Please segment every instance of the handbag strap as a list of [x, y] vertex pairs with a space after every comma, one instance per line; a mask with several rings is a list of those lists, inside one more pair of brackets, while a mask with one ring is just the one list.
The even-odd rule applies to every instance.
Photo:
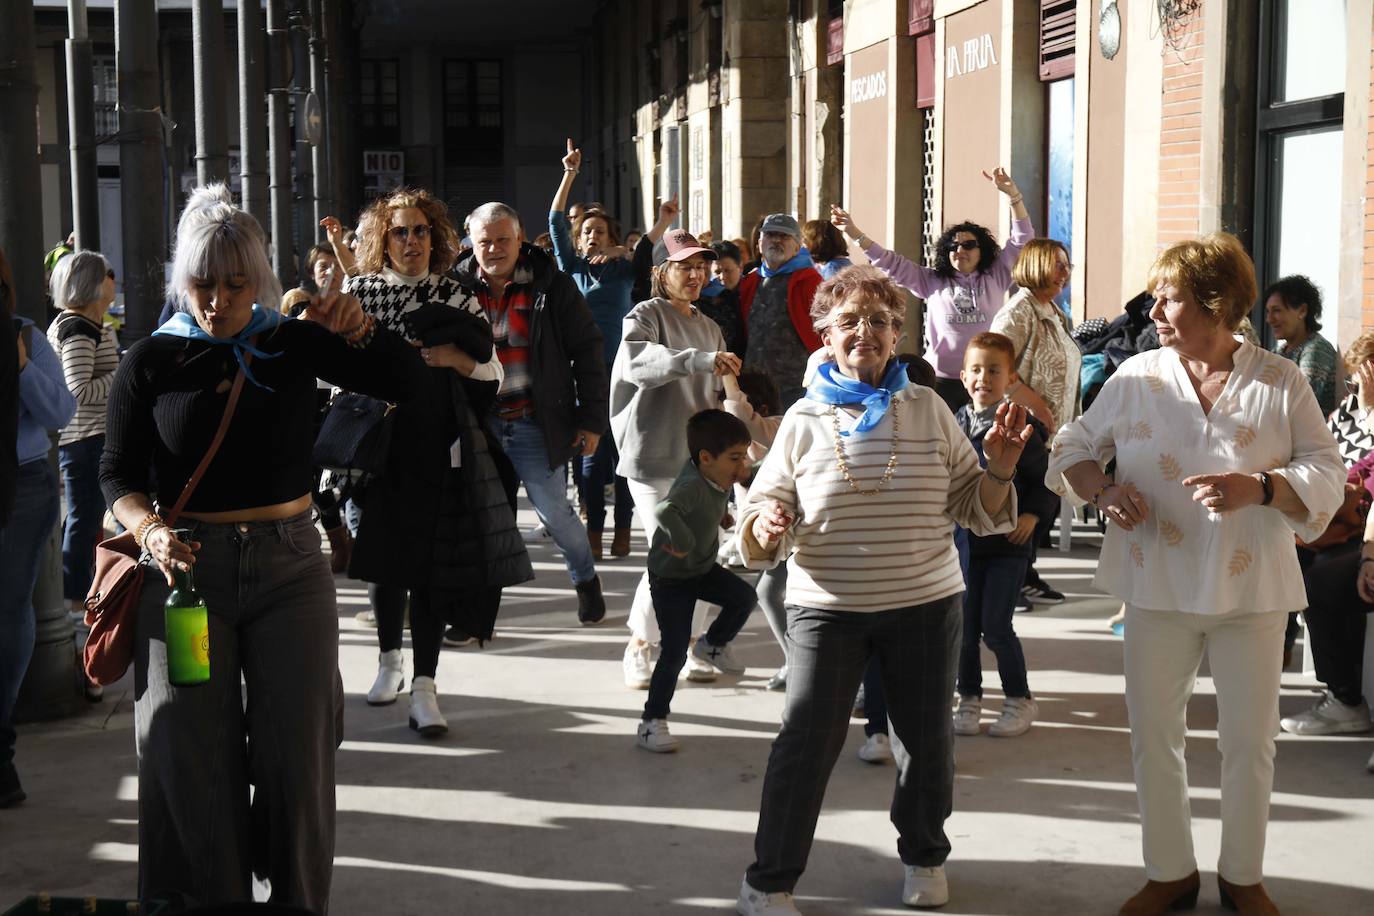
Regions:
[[[201, 461], [186, 484], [165, 521], [168, 526], [173, 526], [183, 510], [185, 505], [203, 477], [222, 443], [239, 400], [245, 382], [245, 371], [252, 358], [252, 353], [245, 349], [242, 353], [242, 363], [232, 385], [222, 418], [213, 439]], [[257, 336], [251, 339], [251, 345], [256, 346]]]

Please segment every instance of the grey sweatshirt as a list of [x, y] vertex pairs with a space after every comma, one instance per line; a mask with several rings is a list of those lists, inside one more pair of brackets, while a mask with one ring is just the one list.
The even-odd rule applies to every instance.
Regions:
[[666, 299], [654, 298], [637, 304], [624, 319], [622, 340], [613, 365], [611, 383], [611, 428], [620, 456], [616, 473], [634, 479], [674, 479], [687, 461], [686, 424], [690, 417], [701, 410], [720, 407], [720, 381], [713, 373], [715, 353], [727, 349], [719, 325], [693, 307], [691, 315], [681, 315]]

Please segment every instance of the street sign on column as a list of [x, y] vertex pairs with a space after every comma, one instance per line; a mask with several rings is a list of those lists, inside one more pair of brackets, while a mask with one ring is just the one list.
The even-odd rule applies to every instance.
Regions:
[[323, 116], [321, 103], [318, 95], [313, 91], [304, 96], [304, 100], [301, 123], [302, 127], [301, 137], [312, 146], [319, 146], [323, 137]]

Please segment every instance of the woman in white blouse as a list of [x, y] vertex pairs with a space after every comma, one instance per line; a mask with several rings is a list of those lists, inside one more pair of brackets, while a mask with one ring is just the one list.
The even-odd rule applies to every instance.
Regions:
[[830, 772], [845, 742], [852, 703], [870, 660], [878, 661], [888, 705], [898, 774], [891, 813], [906, 874], [902, 899], [908, 906], [933, 907], [948, 902], [944, 863], [952, 848], [943, 828], [953, 803], [953, 736], [950, 706], [960, 641], [964, 584], [952, 536], [954, 522], [980, 534], [1009, 532], [1018, 514], [1011, 480], [1031, 429], [1020, 405], [1002, 404], [984, 441], [986, 468], [936, 391], [909, 383], [905, 365], [893, 358], [905, 308], [899, 287], [875, 267], [855, 265], [819, 286], [810, 315], [833, 361], [820, 364], [803, 397], [789, 408], [749, 493], [739, 524], [741, 553], [750, 568], [766, 568], [787, 561], [788, 671], [782, 726], [768, 759], [755, 844], [756, 859], [746, 872], [736, 907], [743, 916], [783, 916], [797, 913], [791, 894], [806, 865]]
[[[1144, 916], [1194, 904], [1200, 888], [1191, 836], [1184, 748], [1186, 708], [1205, 649], [1217, 695], [1222, 834], [1218, 881], [1223, 904], [1244, 914], [1278, 913], [1260, 883], [1278, 723], [1279, 662], [1287, 613], [1306, 604], [1293, 538], [1318, 536], [1341, 504], [1345, 472], [1310, 386], [1293, 363], [1236, 338], [1234, 331], [1257, 298], [1253, 264], [1235, 237], [1222, 233], [1174, 244], [1159, 256], [1149, 278], [1161, 348], [1135, 356], [1121, 366], [1083, 417], [1061, 429], [1052, 449], [1049, 479], [1064, 478], [1075, 493], [1095, 504], [1110, 522], [1095, 583], [1126, 603], [1125, 658], [1126, 693], [1148, 882], [1120, 911], [1123, 916]], [[1103, 470], [1115, 458], [1115, 477]]]

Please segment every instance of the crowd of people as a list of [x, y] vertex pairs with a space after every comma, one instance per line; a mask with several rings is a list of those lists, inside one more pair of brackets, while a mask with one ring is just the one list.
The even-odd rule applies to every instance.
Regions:
[[[767, 763], [753, 853], [736, 898], [743, 916], [792, 915], [829, 780], [857, 703], [869, 719], [859, 757], [898, 769], [891, 809], [908, 906], [946, 904], [956, 734], [1015, 738], [1031, 729], [1039, 712], [1013, 614], [1057, 596], [1033, 568], [1063, 500], [1090, 505], [1107, 528], [1095, 583], [1123, 603], [1126, 689], [1147, 883], [1119, 912], [1143, 916], [1194, 905], [1199, 892], [1182, 749], [1188, 700], [1204, 653], [1218, 692], [1223, 832], [1217, 876], [1223, 903], [1248, 915], [1279, 912], [1264, 891], [1262, 865], [1277, 729], [1305, 736], [1370, 730], [1361, 663], [1374, 567], [1374, 330], [1338, 354], [1320, 334], [1321, 294], [1305, 277], [1283, 277], [1259, 295], [1253, 265], [1236, 238], [1222, 233], [1166, 247], [1146, 278], [1149, 337], [1132, 332], [1137, 355], [1104, 368], [1094, 341], [1111, 328], [1073, 325], [1060, 301], [1073, 269], [1064, 243], [1036, 236], [1020, 189], [1003, 168], [982, 173], [1011, 210], [1006, 243], [975, 222], [955, 222], [940, 235], [930, 267], [881, 246], [838, 204], [824, 221], [763, 214], [749, 239], [718, 240], [677, 227], [677, 201], [664, 201], [651, 228], [625, 232], [601, 204], [569, 202], [583, 158], [569, 141], [545, 226], [493, 201], [456, 222], [430, 192], [403, 188], [375, 199], [351, 229], [329, 216], [300, 288], [281, 294], [263, 230], [219, 185], [194, 191], [177, 226], [162, 325], [123, 353], [103, 316], [114, 299], [116, 272], [99, 252], [66, 252], [49, 265], [54, 318], [46, 331], [17, 316], [0, 352], [4, 458], [0, 511], [0, 807], [22, 802], [10, 717], [33, 643], [32, 595], [44, 532], [63, 516], [63, 592], [73, 611], [83, 607], [107, 509], [163, 574], [143, 591], [136, 628], [140, 896], [185, 905], [250, 900], [252, 875], [269, 878], [274, 901], [327, 911], [334, 841], [334, 758], [347, 712], [338, 671], [335, 573], [366, 581], [380, 654], [367, 704], [394, 705], [408, 689], [408, 725], [426, 739], [447, 732], [435, 681], [442, 647], [490, 640], [506, 589], [534, 577], [515, 507], [520, 487], [565, 564], [582, 627], [608, 623], [598, 565], [628, 557], [636, 522], [650, 549], [630, 610], [621, 674], [627, 688], [648, 691], [634, 741], [650, 753], [680, 749], [668, 723], [677, 682], [743, 674], [731, 644], [757, 607], [781, 648], [768, 688], [786, 691], [781, 720]], [[390, 449], [368, 474], [320, 466], [314, 443], [334, 392], [385, 401]], [[210, 684], [188, 690], [170, 682], [161, 607], [178, 571], [193, 568], [210, 610]], [[1279, 721], [1279, 680], [1302, 611], [1323, 694], [1312, 710]], [[162, 516], [207, 450], [236, 384], [243, 386], [239, 411], [174, 530]], [[994, 655], [1003, 696], [995, 719], [985, 722], [981, 647]], [[924, 301], [919, 358], [900, 355], [910, 293]], [[1260, 301], [1277, 345], [1271, 353], [1248, 341], [1246, 317]], [[14, 316], [13, 282], [0, 252], [0, 308]], [[61, 482], [49, 470], [49, 433], [57, 430]]]

